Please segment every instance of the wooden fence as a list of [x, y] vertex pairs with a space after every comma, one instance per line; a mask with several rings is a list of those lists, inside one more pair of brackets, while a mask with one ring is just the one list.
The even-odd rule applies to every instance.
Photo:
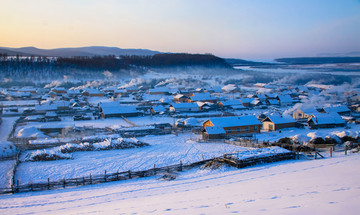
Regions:
[[[181, 160], [179, 164], [162, 167], [156, 167], [154, 164], [154, 168], [142, 171], [130, 171], [111, 173], [104, 172], [104, 174], [100, 175], [92, 175], [76, 178], [66, 179], [55, 181], [51, 181], [48, 178], [47, 182], [39, 183], [26, 184], [22, 185], [18, 180], [13, 185], [11, 188], [0, 188], [0, 194], [9, 194], [13, 193], [34, 191], [51, 190], [67, 188], [88, 185], [103, 183], [108, 182], [126, 180], [139, 178], [153, 176], [166, 173], [183, 171], [191, 169], [205, 164], [215, 159], [231, 157], [236, 159], [237, 153], [233, 153], [231, 154], [226, 154], [222, 156], [215, 158], [200, 161], [185, 165], [181, 162]], [[238, 168], [242, 168], [262, 163], [266, 163], [275, 162], [283, 160], [296, 159], [296, 154], [292, 152], [287, 152], [273, 155], [263, 156], [256, 156], [244, 159], [238, 159], [231, 165]]]

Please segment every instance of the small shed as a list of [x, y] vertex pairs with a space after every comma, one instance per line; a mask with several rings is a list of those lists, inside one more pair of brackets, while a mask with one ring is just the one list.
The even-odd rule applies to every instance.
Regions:
[[220, 139], [224, 137], [226, 133], [226, 131], [221, 127], [217, 127], [213, 126], [215, 127], [205, 127], [202, 133], [203, 140], [204, 139]]

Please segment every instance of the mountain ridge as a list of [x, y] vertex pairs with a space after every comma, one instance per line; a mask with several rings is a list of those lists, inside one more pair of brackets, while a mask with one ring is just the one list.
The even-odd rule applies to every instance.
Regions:
[[14, 55], [18, 54], [24, 56], [36, 56], [57, 57], [61, 57], [84, 56], [90, 56], [88, 57], [94, 56], [117, 55], [115, 56], [127, 55], [149, 56], [161, 53], [162, 52], [145, 49], [124, 49], [116, 47], [98, 46], [73, 47], [67, 48], [43, 49], [41, 49], [31, 46], [26, 47], [15, 48], [7, 47], [0, 47], [0, 53], [5, 53], [9, 55]]

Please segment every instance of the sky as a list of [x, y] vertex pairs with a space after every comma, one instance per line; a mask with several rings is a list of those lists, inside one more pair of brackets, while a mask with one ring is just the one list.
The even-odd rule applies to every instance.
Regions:
[[280, 57], [316, 56], [322, 53], [343, 53], [360, 51], [360, 0], [15, 0], [0, 0], [0, 47], [18, 47], [33, 46], [46, 49], [55, 48], [91, 46], [109, 46], [123, 48], [142, 48], [166, 52], [211, 53], [221, 57], [266, 59]]

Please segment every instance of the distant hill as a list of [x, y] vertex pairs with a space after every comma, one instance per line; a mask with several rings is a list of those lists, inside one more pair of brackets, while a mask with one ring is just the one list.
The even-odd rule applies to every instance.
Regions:
[[18, 54], [24, 56], [32, 56], [30, 55], [22, 52], [16, 51], [14, 51], [3, 48], [0, 47], [0, 54], [7, 54], [9, 56], [16, 56]]
[[161, 52], [144, 49], [123, 49], [115, 47], [95, 46], [91, 46], [89, 47], [68, 48], [46, 49], [39, 49], [35, 47], [10, 48], [8, 47], [0, 47], [0, 53], [5, 53], [9, 55], [14, 55], [18, 54], [24, 56], [37, 56], [58, 57], [62, 57], [83, 56], [87, 56], [89, 57], [94, 56], [117, 55], [115, 56], [126, 55], [150, 56], [161, 53]]
[[251, 61], [240, 59], [229, 58], [224, 60], [226, 61], [226, 62], [231, 65], [236, 66], [259, 66], [268, 65], [272, 65], [274, 64], [263, 62], [259, 62]]
[[301, 57], [299, 58], [283, 58], [275, 59], [275, 61], [288, 64], [302, 65], [309, 64], [323, 64], [342, 63], [360, 63], [360, 57]]
[[360, 57], [360, 52], [358, 51], [353, 51], [355, 52], [339, 53], [321, 53], [316, 56], [318, 57]]

